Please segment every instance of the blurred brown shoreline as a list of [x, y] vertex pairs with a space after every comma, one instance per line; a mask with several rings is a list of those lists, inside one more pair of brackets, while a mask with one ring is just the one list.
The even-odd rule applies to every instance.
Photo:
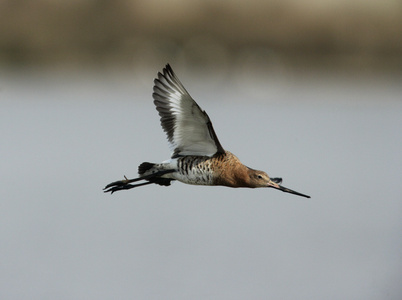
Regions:
[[196, 67], [211, 64], [224, 68], [236, 61], [267, 64], [278, 63], [299, 68], [314, 68], [347, 69], [359, 71], [385, 70], [401, 72], [402, 68], [402, 5], [401, 1], [344, 1], [256, 1], [245, 3], [238, 1], [130, 1], [126, 0], [108, 1], [91, 1], [87, 0], [75, 1], [40, 0], [35, 2], [26, 0], [8, 0], [0, 2], [0, 64], [9, 66], [86, 65], [114, 65], [123, 67], [140, 65], [144, 66], [151, 61], [165, 62], [169, 61], [190, 62]]

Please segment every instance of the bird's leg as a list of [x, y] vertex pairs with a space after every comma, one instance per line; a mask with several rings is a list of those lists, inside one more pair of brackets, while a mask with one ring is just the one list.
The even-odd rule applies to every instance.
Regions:
[[111, 194], [112, 194], [117, 191], [124, 190], [132, 189], [133, 188], [150, 184], [154, 183], [152, 182], [146, 182], [138, 184], [130, 184], [125, 182], [125, 180], [121, 180], [123, 181], [117, 181], [113, 183], [113, 185], [112, 187], [110, 183], [108, 186], [104, 188], [104, 193], [111, 192]]
[[[125, 180], [116, 181], [109, 184], [103, 189], [105, 193], [110, 192], [112, 194], [117, 191], [124, 190], [132, 189], [133, 188], [150, 184], [155, 183], [157, 182], [153, 181], [152, 182], [152, 178], [157, 178], [168, 173], [171, 173], [175, 171], [173, 170], [164, 170], [148, 175], [133, 179], [129, 179], [125, 176], [124, 175]], [[130, 184], [130, 183], [139, 181], [142, 180], [151, 180], [146, 182], [138, 184]]]
[[112, 194], [117, 191], [121, 190], [125, 190], [144, 185], [150, 184], [153, 182], [147, 182], [139, 184], [134, 184], [136, 185], [130, 184], [130, 183], [142, 180], [146, 180], [148, 178], [146, 177], [141, 177], [133, 179], [129, 179], [124, 175], [125, 180], [116, 181], [109, 184], [104, 188], [104, 192], [111, 192], [111, 194]]

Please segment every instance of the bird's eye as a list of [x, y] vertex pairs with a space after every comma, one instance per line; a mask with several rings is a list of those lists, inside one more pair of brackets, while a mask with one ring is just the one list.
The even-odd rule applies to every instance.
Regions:
[[262, 179], [262, 176], [260, 175], [257, 176], [258, 179]]

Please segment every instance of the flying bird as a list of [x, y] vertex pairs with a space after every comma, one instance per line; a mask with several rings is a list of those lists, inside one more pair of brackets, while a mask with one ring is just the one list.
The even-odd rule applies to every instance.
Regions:
[[[243, 165], [235, 155], [223, 148], [219, 141], [209, 117], [192, 98], [173, 71], [168, 63], [163, 71], [158, 73], [157, 77], [154, 81], [153, 94], [154, 103], [159, 114], [162, 127], [166, 134], [172, 154], [170, 159], [161, 163], [144, 162], [138, 166], [139, 177], [134, 179], [125, 179], [110, 183], [104, 188], [104, 192], [114, 192], [151, 184], [157, 184], [163, 186], [168, 186], [175, 180], [188, 184], [197, 185], [255, 188], [272, 188], [303, 197], [310, 198], [310, 196], [289, 189], [281, 185], [282, 178], [270, 178], [265, 172], [253, 169]], [[140, 181], [144, 182], [132, 184]]]

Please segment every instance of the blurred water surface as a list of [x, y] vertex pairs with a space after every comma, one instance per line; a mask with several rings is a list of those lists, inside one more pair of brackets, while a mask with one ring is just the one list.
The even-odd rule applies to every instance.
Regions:
[[400, 181], [402, 174], [402, 87], [395, 78], [356, 80], [318, 76], [310, 78], [285, 78], [267, 81], [235, 76], [216, 85], [211, 81], [181, 78], [190, 93], [209, 114], [222, 145], [233, 152], [248, 166], [267, 171], [269, 175], [283, 177], [285, 186], [313, 196], [306, 199], [268, 189], [237, 189], [191, 186], [175, 183], [170, 187], [149, 186], [112, 195], [102, 193], [103, 185], [126, 176], [135, 177], [138, 164], [144, 161], [158, 162], [167, 159], [170, 153], [151, 98], [153, 76], [140, 81], [123, 74], [33, 74], [1, 74], [0, 91], [1, 183], [2, 189], [0, 216], [0, 299], [333, 299], [400, 299], [402, 292], [400, 281], [402, 274], [402, 189]]

